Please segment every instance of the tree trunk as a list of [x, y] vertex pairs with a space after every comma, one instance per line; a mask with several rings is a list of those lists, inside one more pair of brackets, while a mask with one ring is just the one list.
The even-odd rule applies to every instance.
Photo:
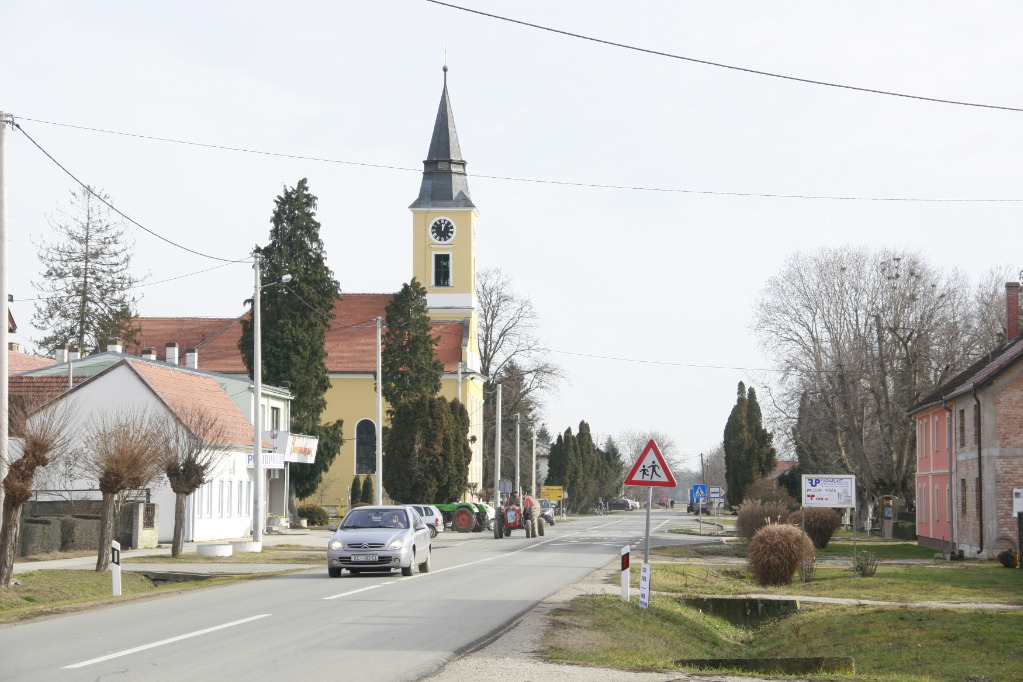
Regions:
[[288, 501], [288, 512], [289, 518], [292, 523], [298, 523], [297, 503], [297, 499], [295, 485], [293, 480], [289, 480]]
[[110, 559], [110, 551], [114, 530], [114, 493], [107, 492], [103, 492], [102, 503], [102, 514], [101, 531], [96, 568], [96, 572], [104, 572], [108, 570]]
[[179, 557], [183, 549], [186, 520], [186, 505], [187, 495], [182, 493], [177, 493], [175, 497], [174, 527], [172, 545], [172, 557]]
[[12, 579], [14, 558], [17, 546], [20, 529], [20, 522], [23, 506], [18, 504], [14, 509], [9, 508], [4, 510], [2, 525], [0, 529], [0, 588], [9, 588]]

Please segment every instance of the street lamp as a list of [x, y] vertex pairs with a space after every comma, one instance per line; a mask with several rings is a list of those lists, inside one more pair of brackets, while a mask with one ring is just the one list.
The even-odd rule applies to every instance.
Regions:
[[253, 542], [260, 543], [261, 548], [265, 516], [263, 509], [263, 491], [264, 475], [262, 457], [262, 415], [261, 328], [261, 290], [269, 286], [290, 282], [293, 277], [289, 274], [284, 274], [278, 282], [272, 282], [265, 285], [261, 284], [260, 261], [260, 254], [256, 251], [254, 257], [253, 334], [253, 369], [254, 391], [253, 419], [254, 431], [253, 460]]

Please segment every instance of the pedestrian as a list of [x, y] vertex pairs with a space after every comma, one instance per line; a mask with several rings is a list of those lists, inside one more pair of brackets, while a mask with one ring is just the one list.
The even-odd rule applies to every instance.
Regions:
[[675, 505], [675, 503], [674, 499], [671, 499], [670, 502], [670, 509], [673, 510]]

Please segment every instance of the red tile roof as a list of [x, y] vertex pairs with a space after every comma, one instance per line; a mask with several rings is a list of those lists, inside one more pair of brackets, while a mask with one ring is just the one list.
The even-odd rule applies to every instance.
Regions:
[[[224, 429], [224, 437], [221, 444], [228, 445], [244, 446], [253, 444], [253, 425], [212, 377], [205, 375], [140, 361], [124, 360], [128, 365], [186, 425], [191, 426], [196, 410], [201, 410], [219, 422]], [[264, 447], [272, 448], [272, 444], [264, 441]]]
[[792, 467], [796, 465], [798, 461], [791, 460], [786, 461], [780, 461], [776, 462], [776, 466], [773, 471], [769, 474], [768, 478], [771, 480], [776, 480], [783, 474], [789, 471]]
[[8, 374], [11, 375], [45, 367], [55, 364], [57, 362], [52, 358], [41, 357], [14, 351], [8, 350]]
[[[68, 389], [68, 380], [66, 376], [10, 376], [9, 381], [9, 395], [23, 398], [26, 404], [32, 406], [41, 404], [64, 392]], [[77, 376], [73, 378], [76, 386], [88, 377], [82, 376]]]
[[[158, 359], [165, 359], [165, 344], [176, 342], [179, 346], [179, 363], [183, 363], [186, 348], [195, 347], [198, 352], [199, 369], [231, 373], [247, 373], [237, 346], [242, 334], [241, 321], [247, 315], [235, 318], [160, 318], [144, 317], [135, 319], [140, 328], [137, 346], [126, 348], [126, 352], [137, 354], [145, 347], [155, 347]], [[385, 317], [385, 308], [392, 298], [392, 294], [345, 294], [334, 306], [335, 317], [325, 335], [326, 361], [327, 371], [335, 373], [373, 373], [376, 367], [376, 317]], [[431, 322], [431, 329], [438, 339], [436, 357], [443, 363], [445, 371], [455, 372], [461, 359], [463, 324], [459, 322]]]

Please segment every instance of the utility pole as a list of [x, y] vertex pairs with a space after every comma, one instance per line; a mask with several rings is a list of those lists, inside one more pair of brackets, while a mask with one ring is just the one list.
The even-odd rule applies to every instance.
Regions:
[[516, 412], [516, 450], [515, 481], [512, 489], [519, 491], [519, 498], [521, 502], [523, 491], [519, 489], [521, 488], [520, 463], [520, 414]]
[[377, 389], [376, 402], [376, 431], [375, 435], [376, 445], [376, 457], [375, 461], [376, 473], [376, 484], [374, 492], [375, 505], [382, 505], [382, 384], [382, 331], [383, 317], [376, 317], [376, 385]]
[[536, 495], [536, 481], [537, 477], [536, 466], [536, 437], [535, 422], [532, 437], [532, 454], [531, 477], [531, 494], [535, 499]]
[[264, 475], [262, 460], [262, 430], [261, 415], [262, 405], [261, 336], [261, 288], [260, 255], [257, 248], [253, 253], [254, 263], [253, 331], [253, 372], [254, 390], [253, 413], [254, 436], [253, 455], [253, 531], [252, 540], [261, 547], [264, 522], [265, 518], [262, 507]]
[[[0, 315], [3, 319], [0, 331], [0, 484], [7, 476], [9, 463], [8, 454], [8, 434], [9, 416], [7, 408], [9, 404], [9, 372], [8, 349], [9, 297], [8, 252], [7, 202], [6, 179], [6, 153], [5, 134], [7, 125], [13, 124], [13, 117], [0, 110]], [[0, 485], [0, 524], [2, 521], [2, 514], [4, 494], [2, 485]]]
[[500, 473], [501, 451], [501, 432], [502, 426], [501, 417], [502, 403], [501, 384], [497, 384], [495, 388], [496, 392], [496, 413], [495, 440], [494, 451], [495, 455], [494, 472], [495, 509], [500, 508]]

